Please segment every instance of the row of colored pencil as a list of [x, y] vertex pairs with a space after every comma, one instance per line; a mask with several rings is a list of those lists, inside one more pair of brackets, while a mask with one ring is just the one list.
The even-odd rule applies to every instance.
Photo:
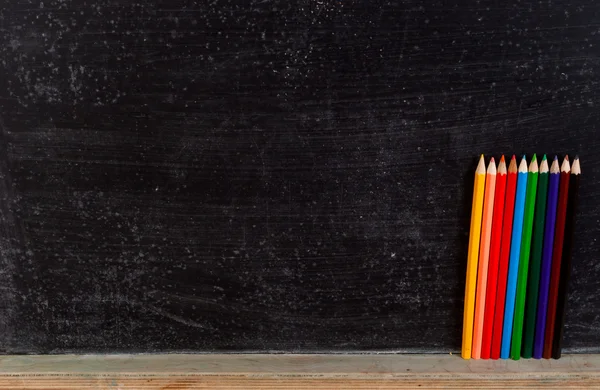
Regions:
[[578, 157], [570, 164], [566, 155], [560, 168], [558, 158], [554, 159], [549, 169], [545, 154], [539, 166], [534, 153], [528, 168], [525, 155], [518, 166], [514, 155], [507, 170], [504, 155], [497, 167], [493, 157], [486, 170], [483, 154], [476, 169], [472, 208], [465, 294], [462, 357], [466, 359], [531, 358], [561, 358], [567, 288], [570, 277], [574, 226], [580, 175], [580, 166]]

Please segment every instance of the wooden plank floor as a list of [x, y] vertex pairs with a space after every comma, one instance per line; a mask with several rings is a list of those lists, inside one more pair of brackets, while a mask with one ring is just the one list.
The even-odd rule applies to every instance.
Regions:
[[439, 389], [526, 388], [600, 388], [600, 355], [565, 355], [561, 360], [481, 361], [466, 361], [457, 356], [443, 355], [60, 355], [56, 356], [0, 356], [0, 389], [167, 389], [171, 390], [188, 389], [401, 389], [428, 388]]

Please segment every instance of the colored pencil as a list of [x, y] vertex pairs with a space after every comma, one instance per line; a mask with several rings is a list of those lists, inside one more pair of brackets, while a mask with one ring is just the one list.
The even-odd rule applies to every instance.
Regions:
[[549, 174], [549, 169], [546, 155], [544, 155], [540, 167], [540, 171], [538, 177], [538, 184], [535, 208], [535, 218], [533, 226], [533, 235], [526, 296], [522, 353], [523, 358], [531, 358], [533, 354], [533, 349], [539, 288], [541, 263], [542, 258], [544, 234], [544, 228], [546, 208]]
[[491, 354], [492, 334], [493, 329], [497, 287], [502, 231], [502, 223], [504, 211], [505, 198], [507, 179], [507, 170], [504, 156], [502, 156], [498, 168], [496, 179], [496, 190], [494, 200], [494, 206], [488, 269], [487, 285], [485, 299], [485, 311], [483, 331], [481, 347], [481, 359], [489, 359]]
[[507, 278], [509, 264], [511, 237], [513, 221], [517, 180], [517, 165], [515, 156], [513, 155], [508, 169], [504, 210], [500, 256], [499, 260], [495, 310], [492, 337], [491, 359], [497, 359], [500, 357], [502, 338], [504, 314]]
[[559, 282], [564, 239], [566, 215], [570, 174], [570, 166], [568, 156], [565, 156], [561, 169], [559, 184], [559, 192], [555, 230], [554, 243], [552, 258], [551, 273], [548, 297], [548, 303], [545, 330], [543, 357], [547, 359], [551, 358], [552, 352], [552, 345], [554, 337], [556, 313], [556, 309], [558, 298]]
[[476, 287], [476, 283], [478, 264], [479, 247], [481, 228], [485, 181], [486, 171], [484, 157], [482, 154], [476, 170], [474, 184], [472, 208], [470, 232], [465, 289], [465, 295], [463, 324], [462, 357], [465, 359], [471, 359], [472, 340]]
[[511, 241], [511, 247], [506, 292], [502, 337], [501, 352], [500, 356], [504, 359], [509, 357], [514, 316], [514, 310], [520, 254], [525, 203], [528, 174], [527, 163], [524, 155], [519, 166], [515, 203], [513, 222], [513, 227]]
[[557, 359], [561, 358], [562, 343], [563, 337], [568, 288], [571, 275], [572, 263], [572, 256], [574, 236], [575, 218], [578, 202], [579, 185], [581, 174], [579, 158], [576, 156], [573, 162], [570, 177], [567, 210], [565, 225], [565, 234], [562, 253], [561, 270], [558, 293], [558, 297], [556, 313], [554, 337], [552, 345], [552, 358]]
[[544, 341], [550, 279], [555, 228], [559, 186], [560, 170], [557, 156], [555, 156], [550, 170], [548, 190], [548, 195], [544, 235], [543, 254], [541, 268], [540, 282], [538, 303], [536, 319], [535, 334], [533, 357], [537, 359], [542, 358], [544, 346]]
[[480, 242], [478, 269], [475, 304], [474, 321], [472, 351], [472, 359], [480, 359], [484, 317], [485, 311], [485, 297], [487, 285], [487, 278], [492, 224], [497, 170], [494, 158], [492, 157], [487, 170], [485, 188], [484, 204], [482, 218], [482, 228]]
[[527, 189], [525, 193], [525, 209], [523, 213], [523, 232], [521, 236], [521, 250], [519, 256], [519, 268], [517, 276], [517, 290], [515, 296], [515, 311], [513, 323], [511, 346], [511, 358], [518, 361], [521, 357], [521, 347], [523, 340], [523, 317], [525, 313], [525, 294], [527, 291], [527, 279], [529, 268], [529, 258], [531, 254], [531, 238], [533, 234], [533, 220], [535, 209], [535, 203], [539, 170], [536, 155], [534, 154], [529, 165], [529, 171], [527, 175]]
[[521, 244], [515, 301], [513, 328], [511, 346], [511, 358], [519, 361], [521, 354], [523, 325], [528, 275], [534, 217], [539, 170], [535, 153], [529, 167], [523, 223], [523, 230]]

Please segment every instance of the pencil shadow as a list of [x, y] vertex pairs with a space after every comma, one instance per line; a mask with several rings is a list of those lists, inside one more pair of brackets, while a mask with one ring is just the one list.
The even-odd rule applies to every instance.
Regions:
[[464, 302], [464, 291], [466, 279], [466, 273], [470, 227], [473, 188], [474, 184], [474, 174], [479, 160], [479, 156], [475, 156], [464, 169], [466, 169], [462, 185], [461, 198], [457, 199], [457, 203], [460, 207], [458, 211], [458, 221], [459, 233], [457, 236], [455, 246], [459, 255], [459, 259], [456, 263], [456, 275], [457, 273], [460, 288], [454, 290], [456, 295], [454, 300], [457, 304], [453, 308], [451, 313], [452, 317], [457, 319], [457, 327], [452, 337], [453, 343], [459, 351], [461, 347], [462, 331], [462, 322]]

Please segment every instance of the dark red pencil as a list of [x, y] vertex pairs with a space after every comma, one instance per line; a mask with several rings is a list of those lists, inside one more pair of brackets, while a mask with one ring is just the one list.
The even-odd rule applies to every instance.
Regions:
[[575, 218], [577, 210], [579, 187], [581, 172], [579, 160], [577, 155], [573, 161], [569, 182], [567, 210], [565, 222], [565, 234], [563, 246], [563, 251], [561, 263], [561, 272], [559, 284], [554, 337], [552, 347], [552, 358], [559, 359], [561, 355], [566, 309], [568, 288], [571, 274], [572, 262], [573, 242], [575, 238]]
[[552, 347], [554, 336], [557, 304], [558, 300], [561, 264], [563, 249], [565, 226], [568, 198], [568, 194], [570, 174], [570, 166], [568, 156], [566, 156], [561, 167], [559, 190], [555, 231], [555, 235], [552, 259], [551, 274], [549, 289], [548, 302], [544, 343], [543, 358], [550, 359], [552, 355]]
[[502, 233], [502, 227], [505, 199], [505, 194], [507, 179], [507, 170], [504, 156], [502, 156], [500, 162], [497, 173], [494, 203], [489, 261], [488, 269], [487, 286], [485, 298], [485, 310], [480, 359], [489, 359], [491, 352], [492, 336], [496, 298], [501, 241]]
[[510, 251], [512, 227], [514, 209], [517, 178], [517, 165], [515, 156], [513, 154], [508, 170], [505, 194], [505, 200], [499, 263], [498, 270], [497, 284], [494, 320], [492, 334], [491, 354], [490, 355], [492, 359], [499, 359], [502, 340], [504, 313], [507, 279]]

